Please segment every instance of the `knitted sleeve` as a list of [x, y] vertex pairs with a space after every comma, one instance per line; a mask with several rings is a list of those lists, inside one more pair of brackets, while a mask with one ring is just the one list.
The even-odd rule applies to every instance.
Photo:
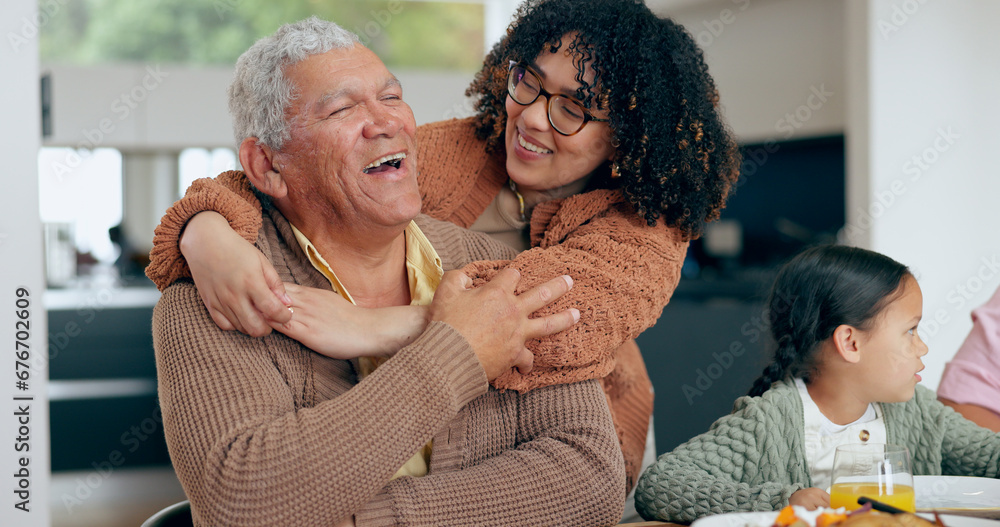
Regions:
[[580, 322], [566, 331], [528, 344], [535, 356], [534, 367], [527, 375], [512, 371], [493, 381], [495, 387], [523, 391], [542, 386], [604, 377], [615, 368], [615, 349], [655, 323], [676, 287], [688, 244], [677, 230], [658, 225], [649, 227], [611, 193], [596, 196], [605, 201], [597, 202], [593, 192], [544, 205], [560, 212], [545, 219], [544, 232], [536, 226], [536, 217], [546, 212], [542, 205], [534, 212], [532, 230], [537, 246], [520, 254], [511, 261], [490, 261], [476, 262], [462, 269], [478, 284], [492, 279], [498, 271], [510, 265], [521, 272], [520, 290], [527, 289], [561, 274], [568, 274], [574, 281], [573, 290], [539, 312], [547, 314], [575, 307], [581, 312]]
[[474, 121], [472, 117], [464, 119], [454, 119], [424, 124], [417, 128], [417, 140], [419, 167], [418, 186], [421, 194], [422, 212], [434, 218], [447, 221], [466, 228], [472, 225], [488, 206], [508, 179], [502, 154], [488, 154], [484, 142], [476, 138]]
[[389, 483], [378, 496], [356, 515], [358, 525], [476, 525], [488, 518], [490, 525], [614, 525], [620, 520], [625, 497], [624, 469], [602, 390], [596, 380], [574, 384], [549, 387], [516, 396], [517, 415], [512, 425], [517, 426], [517, 436], [526, 438], [517, 449], [504, 452], [460, 471], [413, 478], [400, 478]]
[[239, 171], [227, 171], [214, 178], [197, 179], [187, 190], [184, 197], [173, 204], [167, 211], [154, 231], [153, 248], [150, 254], [150, 262], [145, 272], [161, 291], [178, 279], [191, 277], [190, 270], [179, 248], [180, 237], [186, 224], [194, 215], [204, 211], [215, 211], [226, 217], [234, 231], [252, 244], [256, 241], [261, 225], [261, 205], [244, 173]]
[[[916, 391], [915, 398], [924, 415], [923, 420], [925, 427], [932, 427], [944, 434], [941, 440], [941, 474], [946, 475], [969, 476], [995, 478], [1000, 477], [1000, 434], [977, 425], [938, 401], [934, 392], [921, 386]], [[923, 437], [932, 437], [934, 433], [925, 429]]]
[[352, 388], [349, 362], [337, 361], [344, 373], [329, 380], [346, 383], [342, 395], [308, 408], [302, 386], [289, 385], [290, 378], [309, 378], [310, 351], [277, 334], [258, 339], [218, 329], [205, 311], [192, 284], [180, 282], [167, 289], [154, 311], [153, 330], [164, 431], [175, 470], [191, 502], [196, 525], [332, 525], [354, 513], [377, 494], [391, 475], [441, 428], [451, 422], [462, 407], [488, 390], [485, 375], [468, 343], [447, 324], [433, 323], [416, 341]]
[[802, 458], [801, 444], [795, 445], [797, 433], [788, 426], [789, 405], [774, 404], [775, 398], [744, 398], [739, 399], [733, 413], [716, 421], [709, 431], [693, 438], [669, 453], [663, 455], [643, 473], [638, 482], [635, 497], [637, 510], [646, 519], [688, 523], [706, 515], [732, 512], [775, 511], [786, 505], [792, 493], [807, 486], [802, 470], [791, 472], [786, 468]]

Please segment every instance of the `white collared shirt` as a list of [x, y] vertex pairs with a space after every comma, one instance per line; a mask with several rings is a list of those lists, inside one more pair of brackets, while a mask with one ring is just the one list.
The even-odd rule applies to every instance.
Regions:
[[803, 404], [804, 415], [805, 449], [806, 459], [814, 487], [829, 490], [831, 483], [834, 456], [837, 446], [848, 444], [877, 443], [888, 443], [883, 412], [880, 403], [871, 403], [863, 416], [856, 421], [846, 425], [835, 424], [822, 413], [809, 394], [806, 386], [802, 379], [796, 378], [795, 383]]

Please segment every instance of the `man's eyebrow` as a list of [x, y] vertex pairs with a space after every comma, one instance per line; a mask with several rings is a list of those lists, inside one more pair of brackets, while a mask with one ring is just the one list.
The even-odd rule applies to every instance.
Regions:
[[319, 98], [313, 106], [316, 111], [322, 110], [330, 101], [341, 97], [350, 93], [352, 91], [347, 88], [341, 88], [324, 94]]
[[[314, 108], [318, 111], [323, 109], [330, 101], [352, 93], [354, 90], [349, 87], [344, 87], [324, 94], [314, 103]], [[401, 87], [401, 82], [393, 75], [390, 76], [383, 85], [383, 90], [391, 88]]]

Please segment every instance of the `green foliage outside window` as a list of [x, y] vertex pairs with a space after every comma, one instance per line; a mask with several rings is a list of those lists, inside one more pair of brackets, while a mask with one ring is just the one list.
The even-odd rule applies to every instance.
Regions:
[[62, 4], [41, 28], [40, 51], [42, 61], [81, 64], [91, 64], [129, 61], [229, 65], [257, 39], [271, 33], [280, 25], [314, 15], [333, 21], [354, 32], [391, 67], [403, 67], [475, 71], [481, 64], [483, 55], [483, 11], [481, 5], [446, 2], [420, 2], [397, 0], [163, 0], [144, 1], [123, 0], [73, 0]]

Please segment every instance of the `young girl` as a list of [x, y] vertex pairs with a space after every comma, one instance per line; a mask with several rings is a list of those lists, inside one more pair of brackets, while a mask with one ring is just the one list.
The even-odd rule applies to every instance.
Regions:
[[895, 443], [909, 447], [914, 474], [997, 477], [1000, 470], [1000, 435], [977, 426], [937, 401], [934, 392], [918, 385], [927, 348], [916, 331], [922, 311], [921, 289], [906, 267], [879, 253], [842, 246], [819, 246], [801, 253], [780, 270], [770, 295], [768, 316], [771, 333], [777, 345], [776, 355], [746, 397], [738, 399], [731, 414], [716, 421], [710, 429], [661, 457], [639, 478], [635, 506], [645, 518], [687, 523], [709, 514], [745, 511], [773, 511], [790, 504], [808, 507], [828, 506], [833, 454], [838, 445], [853, 443]]

